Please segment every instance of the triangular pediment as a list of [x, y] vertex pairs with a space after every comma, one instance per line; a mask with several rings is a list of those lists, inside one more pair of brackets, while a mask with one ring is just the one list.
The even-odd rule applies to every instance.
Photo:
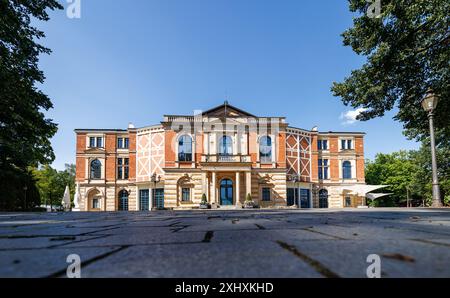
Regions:
[[209, 110], [203, 112], [203, 116], [222, 118], [228, 117], [232, 118], [247, 117], [257, 117], [247, 112], [233, 106], [225, 102], [225, 103]]

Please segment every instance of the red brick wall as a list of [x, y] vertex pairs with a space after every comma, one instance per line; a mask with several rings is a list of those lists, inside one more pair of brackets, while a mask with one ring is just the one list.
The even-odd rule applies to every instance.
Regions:
[[129, 180], [131, 180], [135, 181], [136, 177], [136, 132], [132, 131], [134, 132], [130, 132], [128, 138], [129, 136]]
[[[76, 160], [76, 179], [77, 181], [81, 181], [85, 179], [86, 177], [85, 178], [86, 172], [85, 174], [86, 169], [85, 158], [83, 157], [78, 157], [77, 155]], [[78, 133], [76, 136], [76, 153], [79, 154], [83, 154], [86, 149], [86, 134], [84, 133]]]
[[175, 155], [174, 148], [173, 148], [176, 137], [176, 133], [172, 130], [166, 130], [165, 133], [165, 167], [175, 167], [176, 156]]
[[278, 148], [277, 150], [278, 154], [277, 167], [280, 167], [285, 168], [286, 166], [286, 133], [284, 132], [280, 132], [278, 135]]

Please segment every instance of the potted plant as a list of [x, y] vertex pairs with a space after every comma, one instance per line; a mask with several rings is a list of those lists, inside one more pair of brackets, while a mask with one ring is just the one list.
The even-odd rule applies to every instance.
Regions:
[[209, 203], [207, 201], [206, 193], [205, 195], [203, 192], [202, 197], [199, 208], [202, 209], [209, 209], [210, 207]]
[[248, 193], [246, 197], [246, 199], [244, 203], [244, 208], [246, 209], [250, 209], [255, 208], [256, 205], [252, 198], [250, 193]]

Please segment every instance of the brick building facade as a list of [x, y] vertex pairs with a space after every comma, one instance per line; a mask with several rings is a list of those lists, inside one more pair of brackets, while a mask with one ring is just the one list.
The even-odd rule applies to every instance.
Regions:
[[213, 208], [241, 207], [248, 195], [261, 207], [333, 208], [352, 207], [364, 204], [363, 197], [345, 190], [346, 186], [364, 185], [364, 133], [354, 132], [320, 132], [315, 128], [307, 130], [289, 126], [284, 117], [258, 117], [226, 103], [197, 115], [166, 115], [160, 124], [139, 128], [131, 126], [127, 129], [76, 129], [76, 181], [80, 199], [79, 204], [82, 211], [150, 210], [155, 208], [184, 209], [197, 208], [204, 194]]

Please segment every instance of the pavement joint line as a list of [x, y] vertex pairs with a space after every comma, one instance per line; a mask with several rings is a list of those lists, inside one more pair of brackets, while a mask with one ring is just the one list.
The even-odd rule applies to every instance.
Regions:
[[330, 278], [340, 278], [340, 276], [329, 269], [322, 264], [318, 261], [312, 258], [301, 252], [294, 246], [278, 240], [279, 241], [276, 241], [282, 248], [287, 250], [292, 253], [296, 256], [298, 257], [309, 265], [319, 273], [325, 277]]
[[300, 229], [302, 230], [323, 235], [325, 236], [332, 237], [338, 240], [349, 240], [349, 239], [334, 235], [322, 232], [315, 230], [312, 228], [304, 228]]
[[[105, 258], [111, 255], [128, 248], [130, 246], [128, 245], [122, 245], [117, 249], [100, 255], [92, 258], [86, 261], [81, 262], [81, 268], [84, 268], [93, 263], [100, 260]], [[54, 278], [63, 277], [67, 273], [67, 269], [63, 269], [47, 276], [44, 277], [47, 278]]]
[[100, 239], [109, 237], [111, 235], [102, 235], [100, 236], [87, 239], [83, 239], [77, 240], [71, 242], [58, 244], [57, 245], [53, 245], [48, 247], [46, 247], [50, 249], [55, 248], [62, 247], [68, 245], [76, 243], [78, 243], [86, 241]]
[[438, 242], [426, 239], [408, 239], [408, 240], [424, 243], [436, 245], [448, 247], [450, 247], [450, 244], [446, 243]]

